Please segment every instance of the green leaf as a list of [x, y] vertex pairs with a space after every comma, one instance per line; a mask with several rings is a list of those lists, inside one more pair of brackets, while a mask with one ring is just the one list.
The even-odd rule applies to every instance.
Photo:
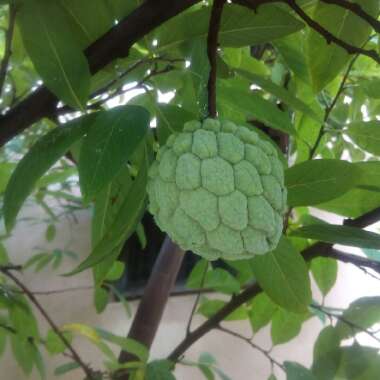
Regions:
[[345, 161], [330, 159], [318, 159], [304, 162], [293, 166], [285, 171], [285, 183], [288, 190], [288, 204], [291, 206], [309, 206], [324, 202], [336, 198], [356, 186], [361, 176], [361, 171], [357, 166]]
[[370, 190], [370, 188], [380, 188], [380, 162], [374, 161], [369, 161], [367, 162], [362, 162], [353, 164], [362, 172], [360, 178], [357, 184], [358, 187], [353, 188], [346, 193], [335, 199], [318, 205], [317, 207], [344, 216], [354, 218], [358, 217], [376, 208], [380, 205], [380, 192]]
[[314, 278], [320, 290], [325, 297], [335, 284], [337, 277], [338, 269], [338, 265], [336, 260], [329, 258], [319, 257], [312, 260], [310, 267]]
[[86, 47], [108, 31], [113, 25], [114, 20], [113, 15], [107, 0], [92, 0], [92, 2], [72, 0], [59, 0], [59, 1], [66, 12], [72, 28], [73, 33], [76, 37], [77, 42], [79, 39], [81, 48]]
[[88, 128], [97, 115], [96, 113], [87, 115], [66, 124], [65, 126], [54, 129], [37, 141], [18, 164], [9, 181], [4, 197], [4, 213], [5, 223], [8, 231], [10, 231], [14, 225], [18, 213], [24, 201], [31, 193], [40, 177], [50, 168], [54, 165], [56, 161], [66, 153], [73, 144], [85, 134]]
[[143, 139], [148, 129], [150, 117], [148, 112], [143, 107], [126, 105], [112, 109], [99, 115], [83, 140], [80, 153], [79, 166], [78, 166], [81, 190], [85, 198], [89, 199], [106, 186], [117, 174], [129, 160], [139, 144]]
[[[54, 355], [55, 354], [59, 354], [65, 351], [66, 347], [66, 346], [61, 339], [53, 330], [49, 330], [46, 337], [45, 342], [45, 346], [49, 353]], [[66, 332], [65, 336], [68, 338], [70, 337]]]
[[[257, 12], [237, 5], [226, 4], [223, 11], [219, 34], [219, 39], [221, 46], [239, 47], [271, 41], [301, 30], [305, 26], [287, 12], [274, 5], [263, 5], [258, 8]], [[204, 7], [193, 12], [184, 13], [165, 23], [154, 35], [158, 42], [157, 50], [160, 51], [170, 49], [196, 37], [207, 37], [208, 23], [210, 15], [210, 7]]]
[[363, 90], [368, 97], [375, 99], [380, 99], [380, 78], [371, 78], [370, 80], [364, 81], [361, 82], [360, 85]]
[[59, 376], [63, 375], [67, 373], [80, 367], [80, 364], [76, 362], [68, 362], [70, 363], [66, 363], [59, 366], [54, 370], [54, 375]]
[[3, 193], [6, 188], [7, 184], [15, 167], [15, 164], [13, 163], [3, 162], [1, 163], [0, 164], [0, 194]]
[[119, 279], [122, 275], [124, 271], [125, 267], [125, 263], [124, 263], [120, 261], [115, 261], [107, 274], [106, 279], [108, 281], [115, 281]]
[[[358, 299], [351, 303], [348, 309], [346, 309], [342, 315], [342, 320], [338, 321], [336, 328], [339, 335], [341, 339], [345, 339], [352, 336], [356, 333], [369, 328], [376, 323], [380, 322], [380, 297], [373, 296], [375, 297], [363, 297]], [[343, 322], [343, 320], [347, 321], [354, 326], [350, 326]], [[356, 326], [353, 328], [351, 327]]]
[[25, 47], [37, 71], [42, 78], [46, 86], [61, 100], [74, 108], [84, 109], [89, 95], [91, 76], [87, 60], [83, 53], [81, 48], [71, 30], [68, 19], [57, 1], [45, 0], [30, 0], [23, 3], [18, 12], [17, 17]]
[[[218, 299], [205, 299], [201, 303], [197, 311], [200, 314], [207, 318], [211, 317], [223, 307], [225, 306], [226, 302]], [[243, 320], [247, 319], [247, 311], [244, 306], [240, 306], [239, 308], [235, 310], [224, 319], [227, 321]]]
[[380, 156], [380, 121], [375, 120], [364, 122], [365, 121], [358, 122], [354, 122], [350, 124], [346, 127], [345, 132], [359, 147], [368, 152], [376, 155]]
[[109, 299], [109, 292], [103, 288], [101, 287], [96, 287], [94, 294], [94, 302], [97, 314], [98, 313], [102, 313], [105, 309], [108, 303]]
[[333, 380], [339, 367], [342, 354], [340, 347], [340, 339], [335, 328], [332, 326], [326, 326], [319, 334], [314, 346], [312, 371], [317, 380]]
[[[322, 89], [339, 74], [351, 57], [345, 50], [334, 43], [327, 43], [325, 39], [318, 33], [310, 29], [309, 32], [307, 50], [307, 56], [313, 87], [317, 93]], [[371, 27], [364, 20], [356, 15], [348, 9], [339, 6], [327, 4], [321, 1], [316, 5], [312, 18], [323, 27], [329, 31], [338, 38], [360, 48], [370, 35]], [[359, 3], [363, 10], [374, 17], [376, 17], [379, 9], [379, 2], [376, 0], [356, 0], [355, 3]]]
[[147, 167], [141, 167], [138, 175], [135, 179], [128, 195], [124, 200], [114, 220], [101, 240], [92, 251], [90, 255], [74, 270], [66, 275], [73, 275], [91, 267], [97, 264], [109, 256], [110, 253], [123, 242], [130, 237], [142, 216], [146, 206]]
[[217, 268], [207, 272], [205, 279], [204, 287], [213, 289], [219, 292], [229, 294], [237, 294], [240, 290], [240, 284], [230, 273], [225, 270], [220, 268]]
[[11, 343], [13, 355], [19, 365], [25, 374], [28, 375], [31, 373], [34, 364], [33, 349], [32, 343], [27, 340], [23, 339], [16, 335], [11, 335]]
[[196, 115], [186, 110], [181, 107], [169, 104], [157, 104], [156, 107], [157, 122], [157, 126], [158, 140], [160, 144], [164, 144], [169, 136], [173, 133], [182, 131], [185, 122], [196, 119]]
[[257, 281], [271, 299], [277, 304], [288, 310], [301, 313], [305, 312], [311, 301], [310, 279], [309, 278], [306, 265], [302, 257], [286, 238], [282, 237], [278, 246], [275, 250], [264, 255], [254, 257], [252, 267]]
[[239, 121], [245, 122], [252, 117], [262, 122], [271, 127], [292, 135], [296, 134], [294, 127], [290, 120], [289, 116], [284, 112], [280, 111], [277, 106], [249, 89], [249, 87], [244, 87], [240, 85], [234, 85], [227, 81], [220, 80], [218, 84], [218, 95], [217, 104], [222, 117], [230, 118], [231, 115], [230, 110], [234, 113], [239, 112], [241, 116]]
[[266, 293], [263, 292], [254, 297], [254, 298], [250, 304], [249, 318], [253, 332], [257, 332], [263, 327], [267, 325], [271, 320], [273, 315], [276, 311], [278, 307], [275, 303], [273, 303]]
[[[123, 168], [118, 174], [101, 192], [97, 194], [94, 204], [94, 212], [92, 220], [92, 249], [94, 249], [104, 236], [109, 228], [115, 220], [122, 205], [127, 198], [133, 182], [128, 168]], [[93, 267], [94, 275], [94, 279], [96, 283], [101, 283], [104, 279], [119, 255], [122, 245], [121, 243], [108, 255], [106, 259]]]
[[46, 229], [45, 236], [45, 237], [48, 242], [52, 242], [50, 241], [54, 240], [56, 233], [56, 229], [54, 224], [49, 224]]
[[343, 370], [345, 376], [344, 378], [348, 380], [371, 380], [377, 378], [379, 373], [380, 368], [378, 350], [373, 347], [360, 346], [359, 344], [355, 343], [351, 346], [345, 347], [343, 348], [344, 354], [343, 354], [341, 370]]
[[202, 287], [202, 281], [209, 264], [207, 260], [201, 259], [196, 263], [186, 281], [186, 287], [190, 289], [197, 289]]
[[302, 314], [290, 312], [282, 308], [278, 308], [273, 315], [272, 319], [271, 328], [271, 336], [273, 344], [276, 345], [285, 343], [292, 339], [298, 335], [301, 329], [303, 322], [308, 318], [308, 314]]
[[318, 122], [322, 122], [321, 116], [317, 115], [311, 107], [295, 96], [283, 87], [276, 84], [269, 79], [267, 79], [259, 75], [251, 73], [245, 70], [235, 69], [237, 73], [251, 81], [256, 85], [275, 96], [294, 109], [301, 112], [310, 117]]
[[149, 363], [148, 364], [146, 368], [145, 379], [148, 380], [175, 380], [175, 378], [171, 371], [173, 370], [173, 363], [167, 360], [156, 360]]
[[310, 370], [295, 362], [285, 361], [284, 363], [286, 375], [286, 379], [289, 380], [316, 380], [316, 379], [313, 374]]
[[355, 247], [364, 248], [380, 249], [380, 234], [378, 234], [357, 228], [348, 226], [327, 224], [317, 224], [315, 225], [310, 225], [301, 227], [291, 232], [290, 236], [295, 236], [327, 242], [327, 243], [338, 244]]
[[149, 352], [147, 348], [142, 344], [134, 339], [118, 336], [103, 329], [97, 327], [96, 331], [99, 337], [111, 343], [116, 345], [126, 351], [136, 356], [140, 360], [144, 363], [148, 361], [149, 356]]

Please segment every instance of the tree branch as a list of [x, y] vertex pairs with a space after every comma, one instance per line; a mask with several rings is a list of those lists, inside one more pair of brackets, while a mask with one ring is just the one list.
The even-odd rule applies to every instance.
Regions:
[[[130, 330], [127, 337], [136, 340], [150, 349], [159, 326], [168, 299], [182, 262], [184, 254], [183, 250], [181, 249], [167, 237], [166, 237], [154, 266], [152, 273], [144, 290], [144, 294], [139, 305]], [[118, 362], [123, 363], [136, 359], [133, 355], [125, 351], [121, 351]], [[122, 370], [118, 375], [118, 379], [126, 380], [129, 379], [129, 373]]]
[[11, 3], [9, 6], [9, 23], [5, 38], [5, 49], [3, 58], [1, 63], [0, 70], [0, 97], [3, 95], [4, 85], [8, 68], [9, 61], [12, 53], [12, 43], [15, 25], [17, 9], [15, 4]]
[[[91, 72], [95, 73], [117, 58], [123, 58], [127, 56], [130, 48], [133, 44], [160, 25], [200, 1], [201, 0], [163, 0], [145, 2], [130, 14], [126, 18], [87, 48], [85, 54], [88, 60]], [[42, 86], [14, 107], [5, 115], [0, 118], [0, 146], [2, 146], [8, 141], [28, 127], [42, 118], [51, 116], [55, 113], [58, 100], [45, 86]]]
[[[16, 276], [11, 273], [10, 269], [4, 266], [0, 266], [0, 270], [3, 274], [9, 278], [19, 287], [36, 307], [52, 329], [61, 340], [66, 347], [71, 353], [73, 358], [83, 370], [89, 380], [94, 379], [93, 372], [82, 360], [71, 344], [60, 330], [59, 328], [51, 318], [46, 311], [42, 306], [34, 295], [29, 290]], [[10, 268], [13, 270], [15, 268]]]
[[[242, 305], [263, 291], [257, 282], [247, 287], [247, 288], [235, 297], [234, 297], [217, 312], [187, 336], [179, 344], [167, 358], [174, 362], [180, 358], [188, 348], [204, 335], [216, 327], [230, 314]], [[379, 262], [372, 260], [366, 259], [356, 255], [347, 254], [334, 249], [332, 244], [320, 242], [309, 247], [302, 251], [302, 255], [307, 262], [316, 257], [331, 257], [341, 261], [362, 267], [366, 267], [380, 271]], [[355, 227], [362, 228], [372, 224], [376, 221], [380, 220], [380, 207], [367, 213], [356, 219], [352, 219], [349, 224]]]
[[345, 49], [348, 54], [360, 54], [372, 58], [375, 62], [380, 63], [380, 57], [378, 53], [373, 49], [369, 50], [358, 47], [350, 44], [338, 38], [330, 32], [317, 22], [310, 17], [308, 15], [296, 2], [296, 0], [282, 0], [290, 7], [294, 10], [297, 14], [308, 26], [314, 30], [324, 38], [329, 45], [332, 42], [344, 49]]
[[208, 83], [207, 87], [208, 91], [208, 108], [209, 116], [213, 118], [217, 118], [216, 99], [216, 86], [217, 64], [218, 35], [220, 27], [221, 18], [223, 10], [224, 5], [226, 0], [214, 0], [212, 8], [209, 22], [209, 26], [207, 42], [207, 52], [210, 68]]
[[345, 0], [320, 0], [325, 3], [336, 5], [349, 10], [361, 18], [373, 27], [374, 30], [378, 33], [380, 33], [380, 22], [375, 18], [368, 14], [362, 7], [359, 3], [356, 3]]

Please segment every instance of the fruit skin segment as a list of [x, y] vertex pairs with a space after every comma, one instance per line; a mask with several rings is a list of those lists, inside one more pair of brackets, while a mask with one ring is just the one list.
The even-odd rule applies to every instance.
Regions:
[[215, 260], [221, 258], [231, 260], [245, 259], [272, 251], [277, 245], [282, 234], [283, 218], [286, 208], [287, 191], [284, 185], [284, 170], [275, 148], [256, 133], [243, 126], [236, 126], [232, 121], [220, 121], [216, 119], [206, 119], [202, 122], [193, 120], [184, 124], [183, 132], [172, 134], [159, 150], [155, 161], [149, 170], [148, 192], [149, 200], [149, 209], [161, 229], [184, 250], [190, 250], [208, 260]]

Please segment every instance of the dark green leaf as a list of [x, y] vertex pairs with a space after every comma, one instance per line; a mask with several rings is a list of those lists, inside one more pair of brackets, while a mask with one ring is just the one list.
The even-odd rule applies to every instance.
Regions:
[[89, 94], [90, 86], [90, 70], [86, 59], [70, 28], [69, 21], [59, 3], [55, 1], [45, 0], [30, 0], [23, 3], [18, 12], [17, 18], [21, 31], [25, 47], [37, 71], [42, 78], [46, 86], [64, 102], [74, 108], [84, 109]]
[[340, 339], [335, 328], [331, 326], [328, 326], [321, 331], [314, 345], [313, 362], [312, 371], [317, 380], [333, 380], [339, 367], [342, 353], [340, 349]]
[[118, 213], [113, 222], [101, 240], [92, 251], [89, 257], [82, 262], [75, 270], [66, 275], [72, 275], [95, 265], [105, 259], [109, 254], [132, 234], [137, 224], [140, 220], [146, 207], [146, 196], [147, 168], [145, 167], [141, 167], [138, 175], [134, 181], [130, 191], [120, 207]]
[[294, 236], [323, 241], [328, 243], [339, 244], [355, 247], [364, 248], [380, 249], [380, 235], [372, 232], [349, 226], [326, 224], [318, 224], [314, 225], [310, 225], [301, 227], [291, 232], [291, 236]]
[[183, 126], [185, 122], [196, 119], [195, 115], [186, 110], [181, 107], [169, 104], [157, 104], [156, 109], [157, 119], [157, 123], [158, 139], [160, 144], [164, 144], [169, 136], [173, 133], [182, 131]]
[[82, 192], [86, 199], [89, 199], [106, 186], [117, 174], [129, 160], [139, 144], [143, 139], [149, 127], [149, 114], [143, 107], [126, 105], [112, 109], [99, 115], [84, 139], [81, 147], [79, 165], [80, 184]]
[[[266, 5], [260, 6], [256, 12], [237, 5], [228, 4], [224, 9], [219, 34], [219, 40], [222, 46], [241, 47], [271, 41], [295, 32], [303, 28], [304, 25], [288, 13], [274, 5]], [[209, 7], [204, 7], [196, 11], [185, 13], [171, 20], [164, 25], [155, 36], [158, 40], [157, 50], [163, 50], [170, 49], [196, 37], [207, 37], [209, 14], [210, 12]], [[197, 20], [196, 24], [193, 20]]]
[[[341, 339], [345, 339], [353, 335], [361, 330], [367, 329], [374, 325], [375, 323], [380, 322], [380, 297], [363, 297], [358, 299], [351, 303], [348, 309], [344, 311], [342, 318], [337, 324], [336, 328], [339, 335]], [[349, 324], [343, 322], [343, 320], [349, 323]]]
[[284, 308], [296, 312], [305, 312], [311, 300], [310, 280], [308, 274], [306, 265], [302, 257], [287, 239], [284, 236], [275, 250], [264, 255], [254, 257], [252, 266], [256, 278], [260, 285], [273, 301]]
[[156, 360], [149, 363], [148, 364], [146, 368], [145, 379], [148, 380], [175, 380], [175, 378], [171, 371], [173, 370], [173, 363], [167, 360]]
[[308, 161], [295, 165], [285, 171], [285, 181], [288, 192], [288, 204], [292, 206], [310, 206], [336, 198], [356, 186], [361, 175], [360, 169], [356, 166], [345, 161], [329, 159], [321, 159]]
[[312, 108], [294, 95], [284, 88], [276, 84], [270, 80], [256, 74], [250, 73], [246, 70], [236, 69], [235, 71], [242, 76], [246, 78], [254, 83], [264, 90], [272, 94], [285, 103], [296, 110], [301, 112], [309, 116], [316, 121], [321, 122], [322, 120], [321, 116], [317, 115]]
[[278, 129], [288, 134], [294, 135], [296, 133], [294, 128], [287, 113], [280, 111], [277, 106], [254, 92], [250, 91], [248, 86], [244, 87], [240, 85], [232, 85], [227, 81], [219, 81], [218, 86], [218, 106], [221, 116], [228, 118], [238, 112], [241, 116], [239, 121], [246, 122], [246, 120], [252, 117], [275, 129]]
[[24, 201], [33, 190], [40, 177], [61, 157], [69, 150], [70, 146], [84, 135], [90, 125], [98, 114], [90, 114], [75, 120], [62, 127], [53, 130], [41, 138], [28, 152], [18, 164], [9, 181], [4, 198], [4, 214], [5, 222], [8, 232], [13, 227], [18, 213]]
[[316, 379], [313, 374], [310, 370], [297, 363], [288, 361], [285, 361], [284, 363], [286, 375], [286, 379], [289, 380], [316, 380]]

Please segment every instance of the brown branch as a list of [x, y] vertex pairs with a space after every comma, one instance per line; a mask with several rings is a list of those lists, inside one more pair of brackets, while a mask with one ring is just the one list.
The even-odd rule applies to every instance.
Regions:
[[214, 0], [211, 12], [209, 23], [209, 27], [207, 41], [207, 53], [210, 66], [209, 78], [207, 86], [208, 92], [208, 112], [210, 117], [215, 118], [217, 117], [216, 100], [216, 87], [217, 65], [218, 36], [224, 4], [226, 0]]
[[89, 380], [94, 379], [93, 375], [93, 371], [84, 363], [79, 355], [75, 350], [71, 344], [45, 310], [34, 295], [29, 290], [16, 276], [12, 274], [10, 270], [4, 267], [0, 267], [0, 271], [14, 282], [26, 295], [39, 311], [44, 318], [52, 329], [71, 353], [73, 358], [83, 370]]
[[[131, 46], [147, 34], [166, 21], [187, 9], [201, 0], [162, 0], [145, 2], [131, 13], [127, 17], [86, 49], [85, 54], [88, 60], [91, 72], [95, 73], [117, 58], [123, 58], [127, 56]], [[58, 100], [46, 87], [42, 86], [14, 107], [5, 115], [0, 118], [0, 146], [1, 146], [28, 127], [42, 118], [54, 115]]]
[[[256, 283], [247, 287], [247, 288], [235, 297], [234, 297], [217, 312], [183, 339], [167, 358], [174, 362], [178, 360], [190, 346], [203, 336], [216, 327], [229, 315], [239, 307], [257, 295], [262, 291], [261, 287]], [[309, 261], [316, 257], [324, 256], [325, 257], [332, 257], [338, 260], [355, 265], [375, 269], [376, 268], [380, 270], [379, 263], [373, 260], [366, 259], [359, 256], [344, 253], [333, 249], [333, 244], [320, 242], [313, 245], [302, 251], [302, 255], [305, 260]], [[373, 224], [375, 220], [380, 220], [380, 207], [351, 221], [349, 225], [360, 228]]]
[[15, 25], [17, 9], [15, 4], [11, 3], [9, 6], [9, 23], [5, 38], [5, 49], [3, 58], [0, 67], [0, 96], [2, 96], [4, 88], [4, 85], [8, 68], [9, 61], [12, 53], [12, 43]]
[[[144, 290], [145, 291], [136, 313], [127, 337], [138, 341], [149, 349], [152, 344], [160, 323], [168, 299], [182, 262], [184, 254], [183, 250], [181, 249], [167, 237], [166, 237], [154, 266], [152, 273]], [[123, 363], [136, 359], [133, 355], [125, 351], [121, 351], [118, 362]], [[118, 375], [118, 379], [126, 380], [129, 379], [129, 373], [122, 370]]]
[[314, 30], [324, 38], [329, 45], [332, 42], [344, 49], [345, 49], [348, 54], [361, 54], [373, 59], [375, 62], [380, 63], [380, 55], [373, 49], [369, 50], [358, 47], [350, 44], [342, 40], [331, 33], [321, 25], [310, 17], [296, 2], [296, 0], [282, 0], [290, 7], [294, 10], [297, 14], [308, 26]]
[[359, 3], [356, 3], [345, 0], [320, 0], [325, 3], [336, 5], [349, 10], [361, 18], [373, 27], [373, 28], [376, 32], [380, 33], [380, 22], [375, 18], [368, 14], [362, 7]]

